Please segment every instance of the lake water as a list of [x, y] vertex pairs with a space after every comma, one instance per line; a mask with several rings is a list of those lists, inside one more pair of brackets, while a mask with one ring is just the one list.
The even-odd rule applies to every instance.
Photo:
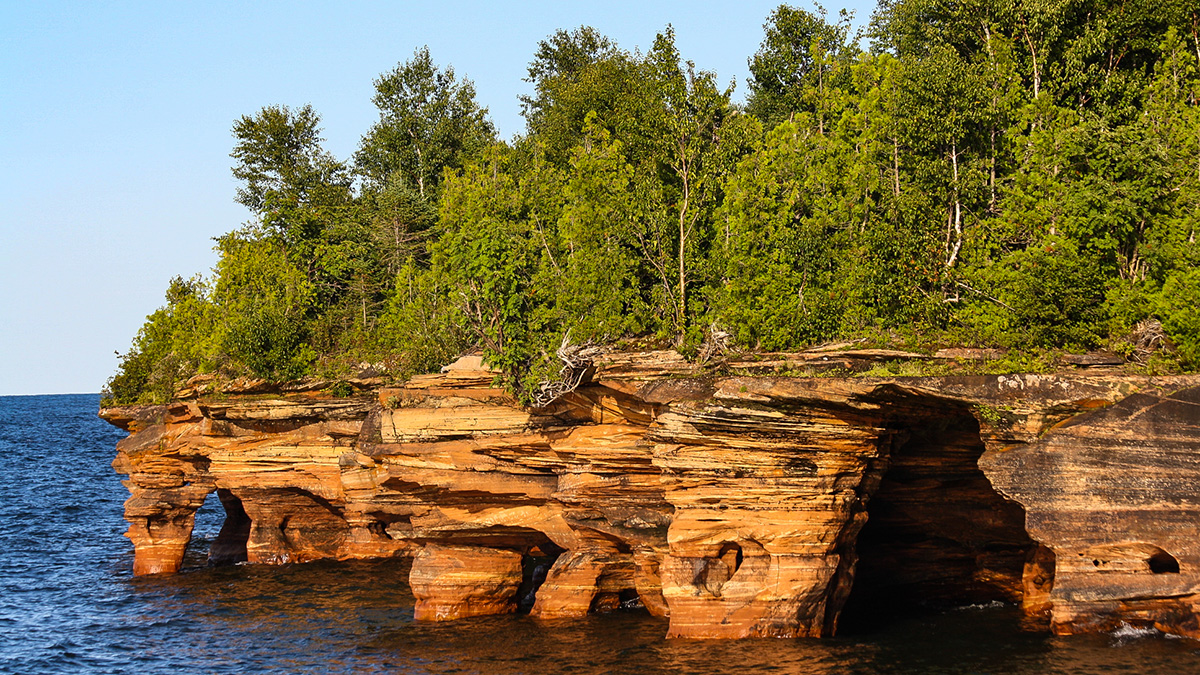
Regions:
[[414, 622], [405, 560], [273, 566], [204, 567], [204, 552], [220, 526], [221, 509], [213, 496], [199, 514], [194, 547], [180, 575], [132, 578], [132, 545], [123, 536], [122, 503], [128, 494], [109, 465], [122, 432], [96, 418], [97, 395], [0, 397], [0, 673], [519, 673], [630, 673], [1001, 674], [1200, 673], [1200, 642], [1138, 632], [1064, 638], [1019, 631], [1014, 607], [978, 607], [892, 620], [870, 633], [828, 640], [666, 641], [666, 622], [636, 611], [597, 615], [581, 621], [537, 622], [521, 615], [436, 624]]

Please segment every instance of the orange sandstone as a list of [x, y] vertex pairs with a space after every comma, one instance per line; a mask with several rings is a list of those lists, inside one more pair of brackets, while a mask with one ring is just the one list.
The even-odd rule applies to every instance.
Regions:
[[[209, 553], [212, 563], [274, 563], [413, 555], [411, 578], [418, 620], [445, 620], [528, 609], [537, 618], [569, 618], [635, 604], [670, 620], [669, 635], [687, 637], [826, 636], [884, 604], [1020, 601], [1033, 621], [1046, 616], [1057, 633], [1105, 630], [1122, 621], [1200, 637], [1200, 537], [1200, 377], [1152, 378], [1100, 373], [911, 378], [813, 378], [712, 375], [668, 351], [605, 356], [582, 386], [545, 409], [525, 409], [491, 383], [494, 374], [475, 356], [393, 388], [364, 379], [350, 398], [324, 397], [317, 382], [280, 386], [247, 379], [215, 392], [211, 381], [198, 377], [168, 406], [106, 408], [101, 415], [131, 433], [119, 445], [113, 468], [128, 476], [126, 510], [136, 575], [176, 572], [189, 543], [196, 511], [215, 490], [226, 512], [225, 525]], [[727, 364], [733, 373], [840, 367], [904, 354], [864, 350], [770, 355], [763, 360]]]

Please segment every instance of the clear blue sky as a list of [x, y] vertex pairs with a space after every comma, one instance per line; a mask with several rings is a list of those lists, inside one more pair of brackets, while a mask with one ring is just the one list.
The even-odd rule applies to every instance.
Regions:
[[[522, 79], [537, 42], [557, 29], [590, 24], [626, 48], [648, 48], [657, 32], [672, 23], [682, 56], [736, 84], [739, 99], [745, 92], [746, 62], [761, 42], [763, 22], [778, 1], [712, 2], [401, 2], [7, 2], [0, 3], [0, 326], [0, 395], [97, 392], [116, 367], [115, 350], [125, 351], [145, 316], [161, 305], [169, 278], [207, 272], [215, 264], [211, 238], [241, 225], [250, 215], [232, 201], [236, 184], [230, 174], [231, 122], [268, 104], [311, 105], [322, 115], [327, 148], [340, 158], [348, 157], [377, 114], [370, 102], [373, 78], [411, 57], [414, 49], [427, 44], [435, 61], [472, 80], [503, 138], [523, 132], [517, 97], [529, 89]], [[857, 0], [845, 4], [865, 24], [875, 2]]]

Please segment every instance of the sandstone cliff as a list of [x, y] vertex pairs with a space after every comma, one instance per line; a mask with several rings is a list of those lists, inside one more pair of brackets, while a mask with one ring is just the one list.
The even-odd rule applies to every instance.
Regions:
[[636, 603], [670, 620], [670, 635], [691, 637], [822, 636], [897, 604], [952, 605], [994, 600], [1021, 602], [1032, 622], [1046, 619], [1058, 634], [1102, 630], [1127, 622], [1200, 638], [1200, 378], [1087, 374], [872, 378], [787, 377], [762, 373], [884, 354], [795, 355], [738, 364], [722, 376], [706, 374], [669, 351], [605, 356], [581, 387], [545, 409], [526, 410], [491, 384], [493, 376], [475, 356], [395, 388], [364, 380], [349, 398], [251, 383], [214, 393], [195, 386], [169, 406], [106, 408], [101, 416], [131, 433], [119, 446], [114, 468], [129, 477], [126, 510], [137, 575], [178, 571], [198, 508], [214, 490], [226, 511], [226, 521], [210, 552], [210, 562], [274, 562], [413, 555], [411, 581], [418, 619], [441, 620], [525, 610], [540, 618], [568, 618]]

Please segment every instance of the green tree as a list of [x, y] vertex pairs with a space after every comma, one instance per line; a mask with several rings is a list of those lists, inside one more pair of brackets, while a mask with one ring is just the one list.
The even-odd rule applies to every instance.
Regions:
[[122, 355], [118, 372], [109, 380], [105, 388], [105, 398], [115, 403], [163, 403], [171, 397], [182, 381], [195, 372], [213, 369], [219, 356], [214, 334], [218, 313], [210, 298], [210, 289], [203, 279], [196, 277], [186, 280], [178, 276], [171, 279], [166, 295], [167, 304], [148, 316], [128, 351]]
[[1163, 286], [1161, 292], [1154, 296], [1152, 309], [1155, 315], [1160, 316], [1165, 330], [1175, 343], [1185, 363], [1192, 368], [1200, 367], [1200, 294], [1200, 268], [1194, 267], [1190, 269], [1181, 269], [1171, 274]]
[[547, 361], [546, 350], [559, 328], [553, 312], [553, 289], [537, 282], [545, 245], [533, 229], [557, 221], [561, 201], [558, 178], [554, 169], [535, 152], [520, 152], [503, 145], [496, 145], [447, 181], [443, 189], [439, 217], [443, 234], [433, 246], [432, 271], [446, 279], [474, 338], [482, 347], [491, 364], [504, 372], [509, 386], [515, 391], [530, 393], [536, 385], [538, 367]]
[[216, 328], [223, 354], [230, 359], [229, 368], [269, 379], [286, 380], [303, 375], [316, 355], [307, 343], [308, 329], [307, 319], [316, 295], [313, 285], [304, 272], [292, 264], [282, 246], [271, 238], [258, 238], [235, 232], [219, 238], [218, 246], [221, 256], [216, 269], [217, 277], [213, 298], [221, 317]]
[[410, 259], [426, 260], [427, 256], [426, 248], [437, 219], [437, 205], [424, 198], [400, 176], [394, 175], [387, 183], [363, 195], [364, 213], [370, 222], [369, 239], [387, 273], [394, 277]]
[[547, 109], [559, 103], [562, 89], [578, 83], [591, 66], [598, 62], [612, 59], [620, 55], [615, 44], [592, 27], [581, 26], [569, 32], [561, 29], [539, 43], [533, 61], [528, 65], [526, 82], [533, 84], [535, 92], [534, 96], [524, 95], [520, 97], [524, 115], [532, 132], [540, 130]]
[[[551, 231], [557, 234], [557, 243], [546, 242], [546, 264], [542, 264], [543, 276], [556, 286], [556, 307], [562, 322], [574, 339], [607, 342], [624, 336], [641, 334], [657, 328], [658, 322], [652, 314], [646, 285], [653, 283], [641, 247], [645, 218], [634, 184], [634, 168], [626, 161], [623, 147], [589, 116], [583, 144], [575, 149], [562, 193], [564, 203], [559, 220]], [[536, 237], [546, 240], [547, 232], [535, 222]]]
[[346, 167], [322, 148], [318, 115], [308, 104], [296, 110], [283, 106], [266, 106], [255, 116], [242, 116], [234, 123], [233, 132], [237, 142], [230, 156], [236, 160], [232, 175], [243, 183], [237, 192], [237, 201], [255, 213], [264, 225], [274, 230], [291, 243], [311, 238], [318, 234], [327, 211], [349, 201], [351, 179]]
[[824, 9], [818, 7], [815, 13], [781, 4], [770, 16], [764, 25], [765, 35], [759, 50], [749, 61], [751, 77], [748, 81], [750, 92], [746, 110], [762, 119], [767, 128], [771, 128], [794, 113], [811, 112], [820, 133], [824, 133], [827, 118], [840, 90], [847, 86], [847, 67], [858, 52], [849, 26], [853, 15], [842, 9], [835, 24], [829, 24]]
[[811, 113], [803, 113], [795, 120], [783, 122], [770, 132], [762, 148], [745, 159], [727, 185], [727, 199], [722, 213], [729, 231], [726, 254], [727, 266], [721, 319], [735, 330], [735, 336], [742, 345], [770, 350], [793, 348], [824, 336], [839, 332], [841, 302], [832, 298], [833, 278], [836, 270], [837, 230], [820, 212], [821, 163], [810, 161], [822, 151], [822, 138], [809, 128]]
[[431, 372], [451, 361], [475, 343], [463, 312], [464, 304], [456, 286], [442, 271], [421, 267], [410, 259], [398, 271], [386, 308], [379, 318], [378, 344], [385, 353], [383, 360], [389, 363], [392, 374], [401, 379], [418, 373]]
[[979, 213], [985, 179], [986, 153], [982, 147], [985, 122], [982, 117], [987, 108], [989, 95], [978, 65], [964, 58], [948, 45], [934, 44], [922, 58], [902, 59], [903, 78], [899, 107], [904, 143], [910, 149], [921, 190], [933, 195], [943, 204], [945, 225], [944, 266], [948, 269], [955, 267], [961, 253], [967, 225], [964, 221], [972, 213]]
[[375, 80], [376, 93], [372, 100], [380, 112], [380, 118], [363, 138], [355, 157], [357, 169], [374, 186], [383, 186], [396, 174], [423, 197], [431, 198], [435, 195], [444, 169], [461, 167], [465, 158], [472, 156], [494, 141], [495, 131], [485, 109], [476, 103], [474, 84], [469, 80], [457, 80], [452, 67], [440, 68], [433, 63], [427, 46], [415, 51], [413, 58]]

